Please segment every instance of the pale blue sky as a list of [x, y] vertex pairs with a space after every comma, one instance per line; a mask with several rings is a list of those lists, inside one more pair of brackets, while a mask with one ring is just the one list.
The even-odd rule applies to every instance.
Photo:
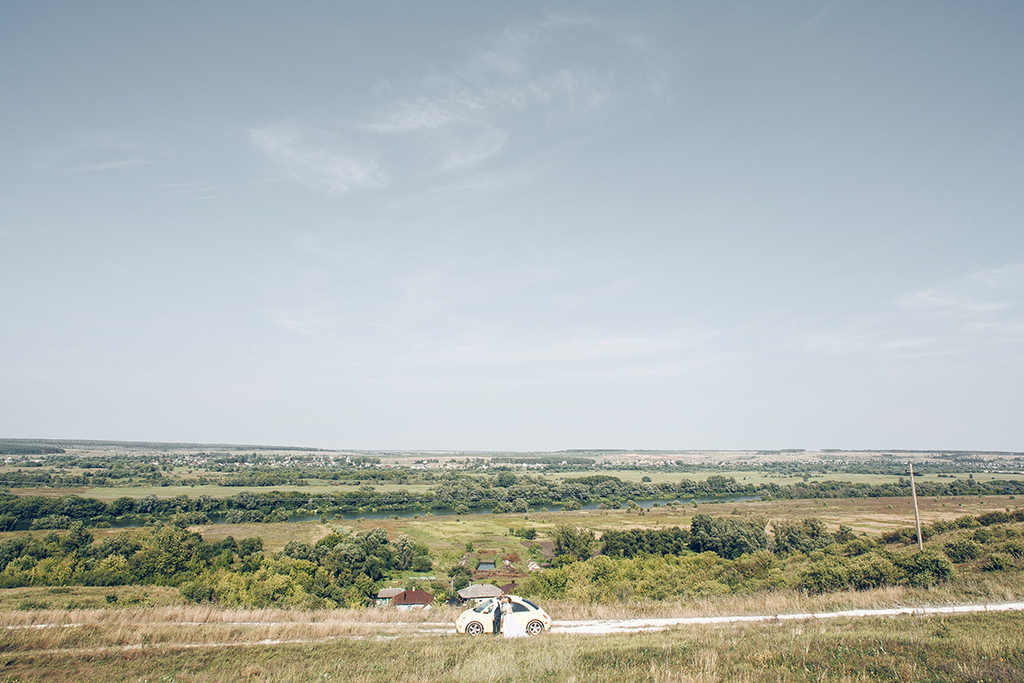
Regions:
[[38, 2], [0, 4], [0, 436], [289, 444], [335, 448], [531, 450], [573, 448], [864, 448], [1024, 450], [1024, 6], [1018, 2], [301, 2]]

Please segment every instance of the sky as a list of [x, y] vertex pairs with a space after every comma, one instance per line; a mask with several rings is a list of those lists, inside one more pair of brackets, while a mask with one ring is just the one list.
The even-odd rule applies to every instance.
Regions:
[[264, 444], [343, 449], [528, 451], [588, 448], [741, 450], [782, 448], [1024, 450], [1024, 4], [1019, 2], [881, 1], [417, 2], [14, 2], [0, 3], [0, 437]]

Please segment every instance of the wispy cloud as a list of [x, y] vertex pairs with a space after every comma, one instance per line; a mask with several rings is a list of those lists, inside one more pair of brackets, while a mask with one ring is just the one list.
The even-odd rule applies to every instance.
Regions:
[[160, 145], [150, 137], [129, 131], [103, 130], [81, 132], [74, 141], [68, 144], [51, 146], [43, 151], [40, 161], [43, 168], [73, 173], [113, 171], [135, 167], [156, 165], [164, 155]]
[[508, 348], [493, 344], [481, 344], [466, 346], [441, 354], [444, 360], [458, 364], [564, 363], [573, 361], [582, 362], [609, 359], [618, 359], [649, 355], [682, 348], [685, 344], [677, 339], [652, 337], [600, 337], [573, 339], [555, 344], [532, 348]]
[[947, 282], [915, 290], [901, 295], [897, 300], [897, 305], [908, 310], [954, 315], [971, 315], [1018, 309], [1024, 304], [1024, 264], [1010, 264], [1002, 267], [982, 271]]
[[851, 355], [880, 353], [904, 360], [916, 357], [969, 357], [984, 354], [985, 350], [1024, 344], [1024, 264], [1009, 264], [911, 290], [895, 297], [889, 305], [874, 312], [815, 320], [791, 321], [790, 326], [798, 331], [799, 345], [819, 353]]
[[385, 184], [386, 179], [374, 158], [358, 158], [344, 155], [331, 151], [324, 147], [314, 147], [297, 133], [271, 126], [262, 128], [250, 128], [249, 133], [250, 141], [289, 172], [292, 177], [300, 182], [332, 192], [346, 192], [355, 188], [379, 187]]
[[538, 58], [544, 47], [538, 38], [510, 32], [498, 36], [493, 43], [447, 74], [430, 74], [403, 95], [390, 91], [384, 107], [375, 118], [361, 125], [361, 129], [385, 136], [417, 135], [424, 157], [433, 160], [434, 170], [444, 172], [455, 168], [475, 166], [501, 153], [510, 141], [519, 142], [544, 128], [572, 122], [579, 124], [627, 93], [616, 92], [615, 75], [590, 68], [584, 64], [550, 65]]
[[507, 139], [507, 133], [493, 129], [485, 129], [474, 139], [466, 139], [460, 144], [449, 149], [446, 155], [439, 164], [439, 170], [447, 170], [459, 167], [467, 167], [474, 166], [486, 159], [499, 153], [504, 146]]
[[839, 11], [843, 3], [841, 2], [833, 2], [826, 4], [798, 26], [800, 30], [805, 33], [814, 31], [827, 22]]
[[157, 195], [170, 196], [179, 196], [195, 200], [206, 200], [232, 196], [251, 187], [251, 183], [229, 182], [223, 179], [212, 179], [208, 181], [204, 180], [169, 183], [157, 183], [152, 186], [153, 193]]
[[[251, 142], [299, 181], [334, 193], [395, 183], [400, 178], [443, 176], [456, 171], [475, 170], [513, 146], [541, 145], [545, 135], [557, 134], [560, 143], [587, 132], [593, 126], [617, 117], [633, 117], [650, 100], [664, 95], [665, 75], [652, 58], [652, 49], [640, 36], [612, 34], [589, 23], [542, 22], [525, 29], [500, 33], [448, 70], [423, 73], [413, 81], [398, 85], [383, 79], [375, 90], [379, 104], [362, 116], [324, 122], [323, 115], [296, 115], [286, 124], [255, 126], [248, 131]], [[602, 41], [607, 50], [566, 50], [564, 46], [581, 40]], [[623, 59], [608, 59], [608, 50]], [[602, 63], [592, 63], [595, 55], [601, 55]]]

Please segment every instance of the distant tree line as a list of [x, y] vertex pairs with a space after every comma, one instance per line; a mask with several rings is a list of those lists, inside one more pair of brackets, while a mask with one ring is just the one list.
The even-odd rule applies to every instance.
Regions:
[[64, 449], [59, 447], [46, 445], [24, 444], [5, 442], [0, 441], [0, 455], [37, 455], [60, 454], [66, 453]]
[[[317, 493], [313, 491], [242, 491], [234, 496], [219, 499], [209, 496], [125, 497], [109, 502], [75, 496], [19, 496], [0, 492], [0, 530], [43, 524], [66, 529], [71, 521], [80, 520], [93, 524], [168, 519], [178, 514], [221, 516], [232, 522], [281, 522], [294, 515], [317, 516], [343, 513], [448, 510], [466, 514], [476, 507], [499, 513], [523, 513], [543, 505], [560, 505], [568, 511], [589, 503], [614, 508], [636, 506], [635, 500], [687, 500], [739, 497], [791, 499], [817, 498], [906, 497], [911, 493], [908, 479], [889, 484], [864, 484], [832, 481], [804, 482], [782, 486], [775, 484], [740, 484], [732, 477], [713, 475], [698, 483], [685, 479], [678, 482], [630, 482], [611, 475], [591, 475], [550, 482], [542, 477], [501, 472], [491, 478], [448, 473], [426, 491], [417, 492], [405, 489], [377, 490], [369, 483], [361, 484], [358, 490]], [[956, 479], [916, 484], [920, 496], [1013, 495], [1024, 494], [1024, 481], [996, 480], [980, 482], [973, 479]], [[256, 473], [226, 477], [240, 486], [285, 481], [269, 473]], [[375, 476], [351, 482], [400, 483], [407, 481], [394, 473], [379, 478], [380, 472], [366, 472]], [[28, 480], [36, 476], [53, 479], [53, 473], [20, 472], [15, 474]]]

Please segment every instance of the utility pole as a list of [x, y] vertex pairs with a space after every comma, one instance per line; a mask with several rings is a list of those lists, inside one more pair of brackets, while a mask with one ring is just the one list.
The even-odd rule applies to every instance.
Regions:
[[909, 465], [913, 501], [915, 517], [917, 538], [919, 551], [923, 551], [923, 541], [921, 532], [921, 528], [916, 491], [916, 487], [914, 478], [912, 462], [908, 461]]

